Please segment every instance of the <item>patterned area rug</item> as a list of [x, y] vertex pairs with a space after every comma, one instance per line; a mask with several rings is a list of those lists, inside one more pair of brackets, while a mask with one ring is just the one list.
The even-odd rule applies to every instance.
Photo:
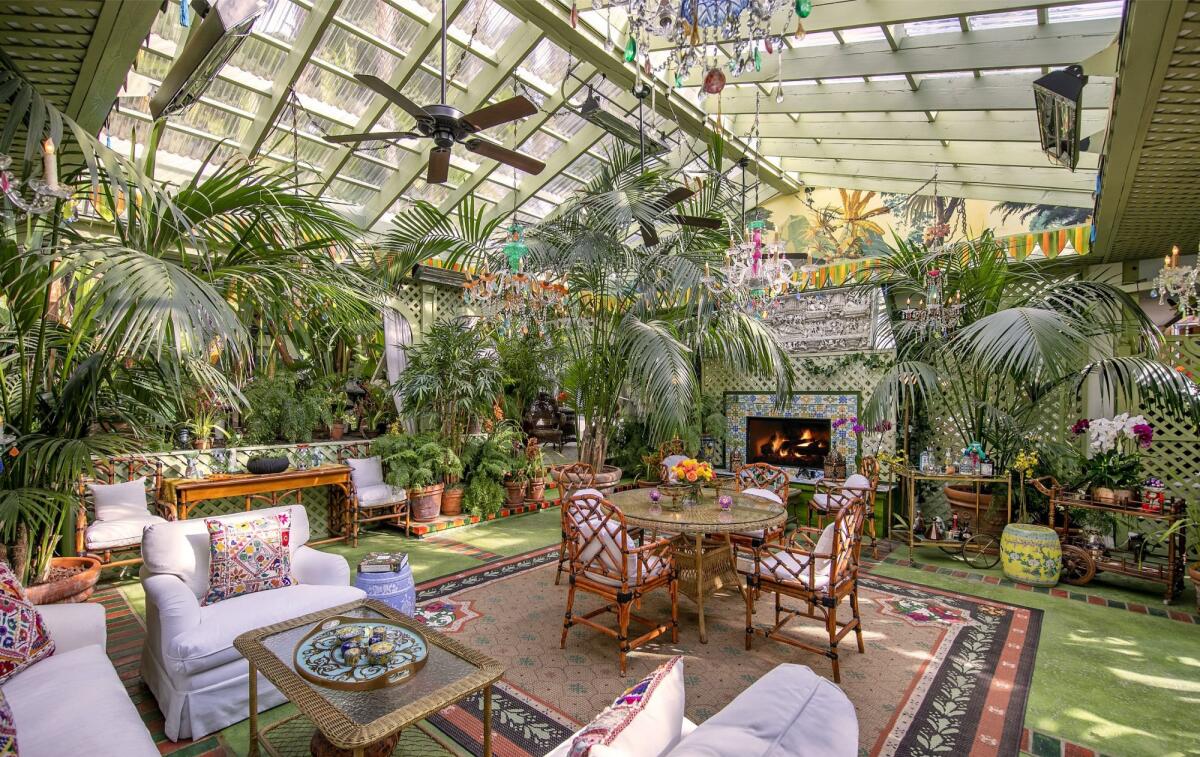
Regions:
[[[418, 590], [419, 616], [429, 624], [505, 662], [507, 685], [495, 705], [498, 754], [543, 754], [571, 733], [572, 722], [587, 722], [620, 692], [672, 654], [686, 656], [687, 716], [698, 722], [711, 716], [767, 671], [782, 662], [799, 662], [826, 676], [831, 674], [827, 659], [756, 637], [752, 651], [744, 648], [744, 605], [737, 591], [719, 593], [708, 606], [709, 644], [698, 643], [694, 605], [680, 597], [680, 643], [650, 643], [631, 655], [628, 676], [619, 677], [615, 641], [582, 627], [572, 628], [565, 650], [558, 649], [567, 587], [554, 585], [556, 550], [544, 550], [424, 585]], [[941, 591], [871, 575], [862, 580], [861, 597], [867, 652], [859, 655], [850, 636], [842, 646], [842, 686], [858, 710], [861, 752], [873, 755], [956, 754], [1005, 755], [1017, 753], [1041, 620], [1041, 611]], [[441, 731], [455, 735], [459, 745], [471, 742], [478, 726], [479, 702], [468, 702], [429, 720]], [[797, 618], [786, 631], [819, 642], [824, 632], [821, 623]], [[640, 613], [648, 618], [670, 617], [665, 595], [646, 599]], [[757, 623], [769, 621], [773, 599], [764, 596], [758, 603]], [[577, 612], [596, 607], [599, 599], [580, 594]]]

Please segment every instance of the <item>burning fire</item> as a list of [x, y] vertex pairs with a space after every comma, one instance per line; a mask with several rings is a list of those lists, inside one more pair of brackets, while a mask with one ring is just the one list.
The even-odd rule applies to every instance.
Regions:
[[805, 456], [818, 453], [819, 443], [810, 429], [804, 429], [798, 438], [789, 438], [776, 429], [770, 436], [759, 448], [759, 455], [773, 457], [781, 459], [800, 459]]

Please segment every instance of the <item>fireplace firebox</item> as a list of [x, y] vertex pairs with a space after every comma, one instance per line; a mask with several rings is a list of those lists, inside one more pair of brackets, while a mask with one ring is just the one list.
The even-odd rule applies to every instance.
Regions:
[[830, 419], [806, 418], [746, 417], [746, 463], [762, 462], [777, 465], [804, 467], [821, 467], [831, 448], [831, 423]]

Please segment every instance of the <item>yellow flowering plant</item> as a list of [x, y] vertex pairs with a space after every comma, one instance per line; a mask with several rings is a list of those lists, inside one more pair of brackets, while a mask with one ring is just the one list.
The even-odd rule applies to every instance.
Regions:
[[716, 475], [711, 463], [699, 461], [693, 458], [688, 458], [673, 466], [671, 471], [679, 482], [683, 483], [694, 484], [711, 481]]

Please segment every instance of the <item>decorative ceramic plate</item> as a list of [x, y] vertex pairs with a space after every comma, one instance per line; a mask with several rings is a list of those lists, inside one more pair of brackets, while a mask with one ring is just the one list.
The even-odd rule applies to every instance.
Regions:
[[[296, 646], [294, 660], [296, 672], [307, 680], [322, 686], [344, 690], [370, 690], [399, 684], [407, 680], [425, 664], [429, 646], [423, 635], [386, 618], [371, 619], [345, 616], [334, 616], [318, 623]], [[368, 643], [361, 644], [362, 659], [352, 666], [342, 651], [343, 639], [339, 633], [349, 636], [351, 628], [357, 631], [356, 638], [369, 638], [373, 631], [381, 627], [385, 630], [378, 640], [392, 643], [393, 649], [389, 662], [369, 661], [367, 654]]]

